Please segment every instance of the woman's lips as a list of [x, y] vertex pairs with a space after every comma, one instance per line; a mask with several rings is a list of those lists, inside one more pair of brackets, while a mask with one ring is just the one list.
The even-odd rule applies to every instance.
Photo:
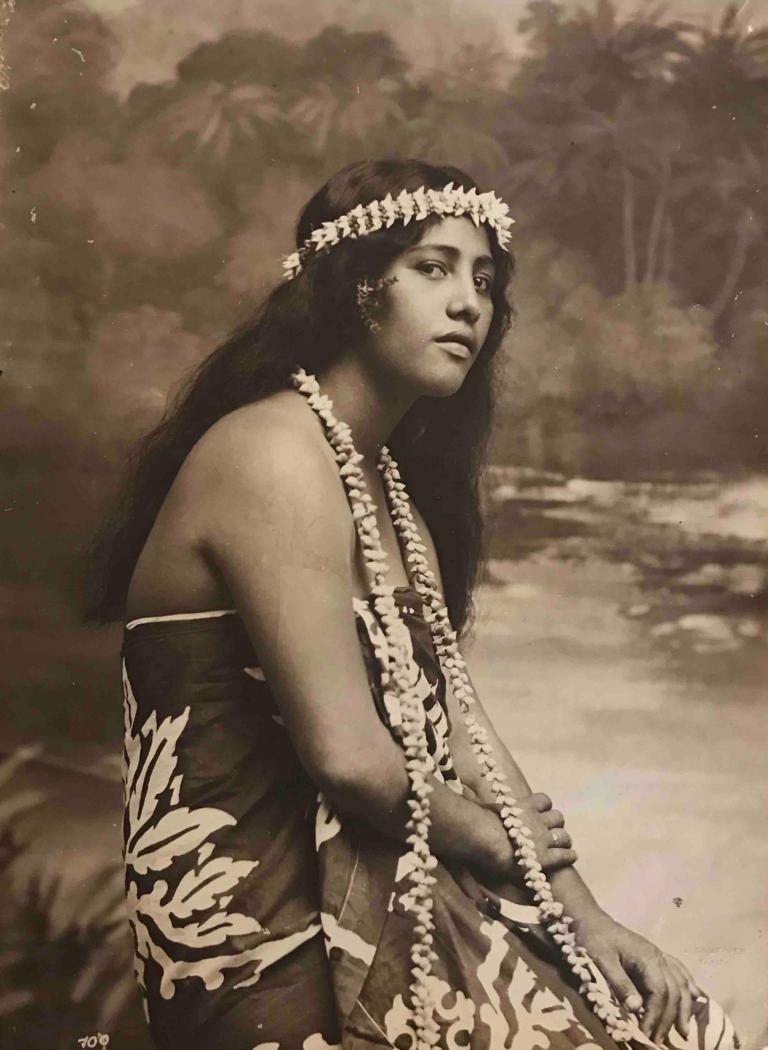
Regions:
[[468, 347], [461, 343], [448, 340], [436, 340], [437, 344], [453, 355], [466, 359], [471, 357], [471, 352]]

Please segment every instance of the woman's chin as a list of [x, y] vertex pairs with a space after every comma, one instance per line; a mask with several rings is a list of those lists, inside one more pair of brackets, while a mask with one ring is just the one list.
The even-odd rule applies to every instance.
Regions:
[[424, 377], [422, 396], [439, 397], [450, 397], [460, 389], [466, 377], [467, 371], [463, 362], [457, 361], [458, 367], [451, 367], [433, 371], [429, 375]]

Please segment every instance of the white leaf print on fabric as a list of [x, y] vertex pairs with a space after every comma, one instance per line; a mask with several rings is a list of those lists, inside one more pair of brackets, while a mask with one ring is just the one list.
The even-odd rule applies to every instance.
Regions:
[[336, 918], [328, 913], [321, 913], [321, 920], [326, 942], [326, 950], [329, 951], [333, 948], [339, 948], [368, 965], [372, 964], [375, 952], [375, 946], [366, 942], [352, 930], [340, 926]]
[[315, 844], [318, 851], [322, 844], [328, 841], [342, 831], [341, 824], [322, 791], [318, 796], [318, 807], [315, 822]]
[[132, 728], [136, 718], [137, 710], [137, 703], [130, 683], [128, 679], [126, 667], [123, 660], [122, 669], [123, 695], [124, 699], [123, 709], [124, 717], [124, 745], [121, 770], [124, 792], [128, 783], [128, 768], [130, 756], [127, 745], [131, 737]]
[[318, 1033], [311, 1036], [304, 1040], [302, 1046], [302, 1050], [342, 1050], [342, 1043], [329, 1044], [322, 1035]]
[[[155, 710], [151, 713], [138, 734], [130, 739], [126, 748], [129, 758], [128, 800], [128, 821], [133, 834], [139, 831], [154, 814], [159, 794], [167, 788], [175, 771], [177, 760], [175, 751], [178, 740], [189, 718], [189, 707], [176, 718], [167, 717], [158, 726]], [[142, 747], [142, 737], [148, 741], [148, 747]]]
[[503, 897], [499, 897], [500, 914], [507, 919], [526, 926], [531, 926], [540, 925], [541, 921], [540, 914], [536, 905], [525, 905], [510, 901]]
[[182, 780], [181, 773], [172, 779], [170, 786], [171, 795], [170, 800], [171, 805], [178, 805], [180, 798], [180, 791]]
[[[549, 1035], [571, 1029], [572, 1034], [585, 1035], [585, 1043], [574, 1044], [574, 1050], [599, 1050], [587, 1032], [579, 1023], [569, 1001], [557, 997], [551, 989], [542, 983], [521, 957], [517, 958], [505, 998], [508, 1008], [505, 1015], [499, 993], [493, 983], [499, 979], [501, 963], [509, 946], [506, 941], [507, 930], [502, 924], [494, 921], [481, 923], [480, 930], [491, 942], [485, 961], [478, 967], [477, 974], [488, 1000], [480, 1005], [480, 1020], [490, 1029], [489, 1045], [496, 1050], [548, 1050], [553, 1045]], [[518, 1027], [512, 1037], [507, 1016], [511, 1013]]]
[[[435, 1019], [448, 1025], [445, 1032], [441, 1024], [441, 1041], [439, 1045], [447, 1050], [466, 1050], [471, 1045], [467, 1038], [475, 1031], [475, 1003], [462, 992], [453, 990], [448, 983], [431, 974], [426, 983], [435, 1005]], [[387, 1038], [393, 1045], [397, 1039], [406, 1038], [410, 1041], [404, 1050], [413, 1050], [417, 1043], [417, 1039], [411, 1012], [405, 1005], [402, 995], [398, 994], [393, 1001], [393, 1005], [383, 1018]]]
[[[320, 923], [313, 923], [304, 929], [287, 937], [262, 942], [254, 948], [228, 955], [208, 956], [195, 961], [175, 960], [152, 938], [148, 927], [142, 919], [146, 917], [156, 918], [152, 908], [157, 902], [151, 894], [137, 897], [135, 884], [130, 884], [127, 895], [128, 912], [136, 935], [136, 971], [141, 987], [145, 989], [145, 963], [150, 957], [161, 967], [160, 996], [168, 1001], [175, 995], [175, 983], [189, 977], [198, 977], [209, 991], [221, 987], [226, 969], [252, 966], [252, 975], [233, 986], [237, 989], [254, 985], [265, 968], [320, 932]], [[156, 883], [158, 895], [162, 894], [165, 883]]]
[[[141, 984], [144, 989], [145, 962], [152, 958], [161, 969], [160, 996], [167, 1000], [172, 999], [175, 993], [175, 982], [189, 976], [196, 976], [202, 979], [206, 988], [210, 990], [220, 987], [223, 981], [224, 971], [227, 967], [241, 966], [250, 960], [250, 953], [217, 957], [208, 957], [195, 962], [185, 962], [173, 959], [152, 937], [148, 926], [142, 920], [146, 917], [154, 918], [152, 906], [156, 901], [152, 895], [137, 896], [135, 883], [128, 887], [127, 899], [128, 909], [136, 939], [136, 955], [140, 960]], [[155, 888], [161, 893], [166, 884], [158, 883]]]
[[[123, 669], [125, 729], [124, 755], [126, 838], [127, 907], [135, 939], [135, 972], [146, 998], [146, 963], [151, 959], [160, 967], [160, 995], [165, 999], [174, 998], [176, 981], [193, 976], [201, 979], [208, 991], [222, 986], [226, 970], [250, 965], [252, 982], [264, 967], [321, 930], [318, 922], [285, 939], [262, 942], [251, 949], [192, 960], [173, 959], [174, 947], [205, 950], [226, 945], [230, 938], [267, 933], [255, 917], [227, 911], [235, 887], [254, 870], [259, 862], [215, 855], [215, 845], [209, 837], [223, 827], [235, 825], [235, 817], [223, 810], [211, 807], [191, 808], [179, 804], [183, 775], [176, 773], [178, 741], [189, 719], [189, 706], [179, 716], [164, 718], [159, 724], [154, 710], [140, 728], [136, 729], [137, 705], [124, 664]], [[151, 876], [170, 867], [174, 860], [197, 849], [197, 861], [172, 887], [167, 880], [154, 879], [144, 893], [130, 876]]]
[[[342, 1050], [342, 1044], [338, 1043], [334, 1044], [329, 1044], [319, 1032], [306, 1038], [302, 1044], [302, 1050]], [[277, 1041], [276, 1042], [261, 1043], [254, 1047], [253, 1050], [280, 1050], [280, 1045]]]
[[179, 918], [190, 918], [194, 912], [216, 908], [216, 897], [223, 903], [223, 896], [235, 887], [240, 880], [250, 874], [258, 865], [258, 861], [234, 861], [230, 858], [222, 857], [210, 861], [202, 866], [198, 871], [187, 872], [178, 883], [168, 909]]
[[163, 871], [179, 856], [195, 849], [211, 834], [223, 827], [234, 825], [236, 820], [224, 811], [212, 808], [191, 809], [181, 806], [176, 806], [139, 834], [131, 834], [125, 860], [140, 876], [151, 871]]
[[[263, 928], [256, 919], [236, 913], [227, 913], [220, 911], [209, 916], [200, 923], [187, 923], [181, 927], [174, 925], [173, 918], [180, 915], [172, 908], [179, 894], [176, 894], [168, 904], [159, 903], [157, 899], [167, 893], [167, 884], [158, 880], [153, 891], [153, 895], [137, 898], [137, 904], [146, 914], [150, 914], [160, 930], [168, 939], [188, 947], [203, 949], [224, 943], [227, 937], [261, 932]], [[154, 905], [150, 910], [147, 904]], [[225, 907], [223, 899], [220, 904]], [[208, 907], [216, 907], [215, 903]]]

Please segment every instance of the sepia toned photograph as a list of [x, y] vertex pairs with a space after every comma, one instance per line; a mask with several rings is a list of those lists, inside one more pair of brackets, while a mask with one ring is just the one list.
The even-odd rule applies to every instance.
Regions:
[[768, 0], [68, 0], [0, 0], [0, 622], [0, 1050], [768, 1050], [768, 42]]

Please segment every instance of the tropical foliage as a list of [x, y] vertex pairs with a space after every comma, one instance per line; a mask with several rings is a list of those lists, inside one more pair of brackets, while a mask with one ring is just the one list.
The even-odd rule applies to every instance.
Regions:
[[[516, 425], [514, 404], [506, 407], [504, 434], [518, 433], [513, 447], [498, 446], [497, 457], [526, 456], [560, 468], [596, 466], [583, 451], [608, 398], [619, 413], [627, 398], [627, 368], [635, 368], [635, 383], [658, 391], [632, 419], [652, 428], [654, 413], [667, 408], [689, 417], [690, 434], [719, 406], [718, 426], [736, 418], [736, 386], [719, 383], [717, 366], [736, 352], [760, 371], [758, 360], [733, 344], [750, 326], [745, 311], [766, 278], [765, 118], [768, 111], [768, 30], [746, 25], [733, 4], [709, 27], [664, 18], [660, 8], [623, 19], [611, 0], [574, 10], [552, 0], [530, 0], [520, 26], [528, 51], [512, 57], [494, 42], [460, 49], [440, 72], [411, 65], [388, 35], [329, 26], [302, 45], [262, 30], [232, 32], [194, 48], [167, 83], [139, 85], [122, 101], [108, 87], [117, 46], [108, 25], [77, 0], [36, 0], [8, 28], [8, 61], [15, 74], [4, 110], [3, 165], [8, 194], [3, 216], [9, 235], [0, 289], [8, 304], [6, 383], [47, 424], [67, 406], [51, 402], [62, 374], [68, 377], [68, 400], [91, 405], [99, 439], [95, 453], [106, 460], [137, 430], [122, 423], [159, 412], [166, 389], [279, 275], [279, 256], [290, 244], [292, 217], [312, 187], [343, 162], [366, 154], [415, 155], [462, 164], [506, 195], [518, 220], [516, 244], [524, 283], [526, 258], [546, 253], [554, 265], [575, 252], [589, 264], [594, 311], [603, 311], [604, 349], [585, 355], [575, 346], [593, 342], [590, 317], [568, 316], [569, 340], [558, 334], [563, 323], [541, 272], [538, 288], [519, 293], [520, 320], [509, 357], [514, 373], [540, 377], [543, 365], [530, 330], [543, 309], [559, 354], [576, 355], [581, 379], [569, 387], [561, 370], [559, 402], [588, 428], [571, 448], [527, 439], [551, 413], [551, 382], [525, 392], [528, 415]], [[687, 403], [663, 336], [631, 363], [628, 348], [667, 330], [671, 308], [679, 311], [677, 347], [687, 323], [709, 348], [708, 409], [703, 412], [698, 372]], [[755, 459], [760, 450], [735, 438], [720, 445], [731, 465]], [[612, 343], [609, 318], [617, 308], [635, 334]], [[163, 367], [150, 367], [160, 340]]]
[[19, 874], [25, 852], [24, 818], [34, 814], [46, 800], [40, 791], [12, 788], [13, 781], [24, 765], [39, 754], [38, 746], [18, 749], [0, 762], [0, 874], [3, 878], [4, 894], [0, 900], [0, 1028], [12, 1035], [13, 1045], [28, 1050], [44, 1045], [63, 1050], [76, 1044], [77, 1038], [95, 1028], [107, 1032], [118, 1023], [136, 995], [131, 968], [131, 941], [126, 935], [125, 905], [119, 864], [109, 868], [86, 880], [76, 893], [63, 890], [60, 875]]

